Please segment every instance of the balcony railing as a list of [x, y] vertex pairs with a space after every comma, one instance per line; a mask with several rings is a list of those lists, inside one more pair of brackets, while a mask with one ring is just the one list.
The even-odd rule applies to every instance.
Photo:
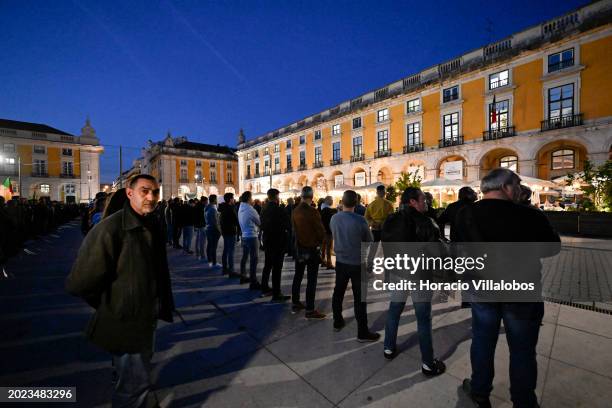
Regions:
[[48, 172], [45, 172], [39, 171], [37, 172], [32, 172], [31, 175], [33, 177], [49, 177]]
[[269, 176], [271, 175], [271, 171], [269, 169], [266, 169], [265, 171], [264, 169], [263, 176]]
[[541, 132], [545, 131], [576, 126], [582, 125], [582, 114], [576, 114], [574, 115], [567, 115], [548, 119], [541, 122]]
[[61, 173], [60, 176], [60, 178], [74, 178], [76, 177], [74, 173]]
[[261, 175], [259, 172], [255, 172], [254, 177], [254, 178], [258, 178], [262, 176]]
[[247, 173], [245, 177], [245, 179], [251, 179], [252, 177], [251, 173]]
[[315, 162], [313, 166], [313, 168], [319, 168], [323, 167], [323, 162], [321, 161], [317, 161], [319, 162]]
[[276, 175], [281, 174], [281, 169], [279, 168], [280, 169], [275, 169], [273, 170], [273, 174]]
[[386, 149], [388, 150], [381, 150], [375, 151], [374, 156], [376, 158], [380, 158], [390, 156], [392, 155], [391, 149]]
[[515, 136], [515, 126], [506, 127], [494, 129], [487, 130], [483, 132], [483, 140], [486, 141], [499, 139], [509, 137]]
[[424, 150], [424, 146], [423, 143], [415, 143], [417, 144], [413, 144], [405, 145], [403, 148], [403, 153], [405, 154], [410, 153], [423, 151]]
[[359, 154], [361, 155], [355, 155], [351, 156], [351, 162], [356, 162], [363, 161], [365, 158], [363, 154]]
[[342, 160], [341, 158], [339, 159], [334, 159], [330, 160], [330, 166], [332, 166], [342, 164]]
[[460, 136], [456, 136], [447, 138], [440, 139], [439, 142], [439, 146], [440, 148], [452, 146], [462, 145], [464, 142], [463, 136], [461, 134]]
[[294, 171], [293, 170], [292, 166], [287, 166], [285, 169], [285, 173], [289, 173]]
[[307, 170], [307, 165], [305, 164], [300, 164], [298, 168], [298, 171], [302, 171]]

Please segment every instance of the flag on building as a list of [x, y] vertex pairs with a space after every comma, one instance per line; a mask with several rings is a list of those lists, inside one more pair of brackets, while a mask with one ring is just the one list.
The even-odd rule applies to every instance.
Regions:
[[490, 122], [491, 124], [495, 124], [497, 121], [496, 101], [496, 99], [495, 94], [493, 100], [491, 107], [492, 105], [491, 114], [491, 118]]
[[13, 194], [13, 190], [11, 182], [9, 177], [7, 177], [4, 181], [2, 185], [0, 185], [0, 196], [4, 196], [5, 200], [9, 200], [11, 199]]

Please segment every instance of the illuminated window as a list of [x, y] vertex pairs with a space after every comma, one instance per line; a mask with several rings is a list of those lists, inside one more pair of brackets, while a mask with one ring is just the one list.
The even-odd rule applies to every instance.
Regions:
[[408, 146], [416, 146], [421, 144], [420, 122], [414, 122], [416, 123], [411, 123], [407, 125], [407, 141]]
[[386, 107], [385, 109], [378, 110], [377, 115], [377, 121], [379, 122], [383, 122], [389, 120], [389, 111]]
[[409, 100], [407, 103], [407, 113], [416, 112], [420, 111], [420, 101], [417, 97], [417, 99]]
[[500, 167], [509, 169], [515, 172], [518, 172], [518, 160], [517, 156], [507, 156], [500, 158]]
[[489, 75], [489, 89], [493, 89], [507, 85], [508, 85], [509, 81], [509, 73], [508, 69], [503, 71], [499, 72]]
[[389, 150], [389, 143], [388, 130], [383, 130], [378, 132], [377, 137], [377, 150], [380, 152], [385, 152]]
[[553, 170], [566, 169], [571, 169], [575, 168], [575, 152], [570, 149], [563, 149], [552, 152], [552, 160], [551, 167]]

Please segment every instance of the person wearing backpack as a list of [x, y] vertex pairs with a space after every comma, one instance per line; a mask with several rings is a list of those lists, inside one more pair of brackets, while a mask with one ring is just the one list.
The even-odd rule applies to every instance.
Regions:
[[[409, 187], [401, 194], [401, 210], [390, 215], [383, 225], [382, 233], [383, 251], [385, 250], [384, 242], [439, 242], [440, 234], [438, 227], [432, 219], [426, 216], [427, 206], [425, 195], [419, 188]], [[436, 376], [444, 373], [446, 368], [444, 363], [434, 357], [432, 337], [431, 292], [418, 291], [412, 291], [411, 294], [417, 322], [417, 329], [422, 361], [422, 373], [427, 376]], [[391, 298], [385, 326], [384, 353], [385, 358], [391, 360], [397, 355], [396, 342], [400, 318], [407, 300], [402, 292], [394, 292]], [[385, 251], [385, 257], [389, 256]]]

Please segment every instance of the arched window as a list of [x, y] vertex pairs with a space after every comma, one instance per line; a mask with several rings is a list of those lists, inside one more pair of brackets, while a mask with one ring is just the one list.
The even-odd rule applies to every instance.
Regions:
[[64, 186], [64, 191], [66, 195], [75, 195], [76, 189], [74, 184], [67, 184], [65, 185]]
[[500, 158], [499, 166], [502, 168], [506, 168], [511, 170], [515, 172], [518, 172], [518, 160], [517, 156], [505, 156]]
[[551, 168], [552, 170], [567, 169], [571, 169], [575, 168], [575, 151], [570, 149], [563, 149], [552, 152]]

